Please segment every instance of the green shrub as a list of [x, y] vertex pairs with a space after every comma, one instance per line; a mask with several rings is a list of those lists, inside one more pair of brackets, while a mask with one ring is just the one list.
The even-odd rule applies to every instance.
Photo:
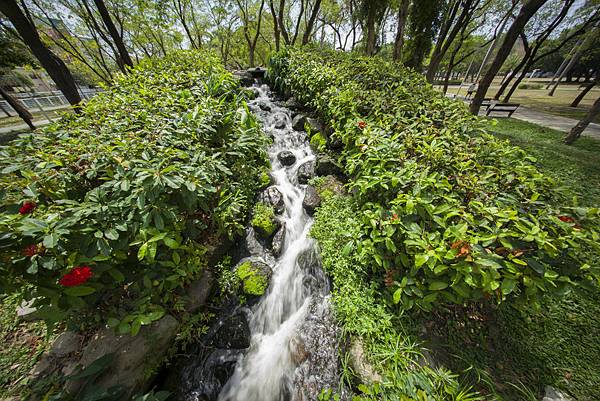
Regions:
[[345, 145], [342, 156], [347, 174], [350, 178], [349, 187], [357, 202], [362, 225], [360, 235], [347, 241], [345, 248], [353, 248], [369, 259], [381, 286], [385, 280], [390, 302], [407, 309], [414, 307], [428, 309], [439, 303], [462, 303], [483, 298], [499, 303], [509, 298], [522, 307], [538, 306], [543, 293], [565, 293], [574, 285], [594, 287], [598, 280], [598, 267], [589, 265], [583, 250], [598, 250], [597, 209], [551, 207], [554, 191], [552, 181], [537, 170], [532, 159], [521, 150], [486, 133], [484, 124], [468, 112], [463, 104], [446, 98], [426, 83], [421, 75], [381, 59], [309, 48], [290, 48], [272, 57], [269, 76], [279, 89], [288, 91], [302, 102], [316, 109], [322, 119], [335, 129], [335, 134]]
[[531, 89], [536, 90], [544, 88], [542, 84], [527, 83], [521, 83], [523, 84], [519, 84], [518, 89]]
[[321, 132], [317, 132], [311, 137], [310, 142], [310, 143], [315, 150], [320, 151], [324, 151], [326, 148], [327, 141], [323, 134]]
[[258, 231], [258, 233], [265, 237], [270, 237], [274, 233], [277, 228], [277, 224], [275, 218], [275, 212], [273, 207], [262, 202], [258, 202], [255, 206], [253, 210], [253, 215], [251, 223], [254, 229]]
[[174, 304], [178, 289], [196, 277], [206, 264], [206, 253], [214, 246], [241, 231], [263, 170], [268, 162], [265, 150], [267, 141], [246, 106], [244, 93], [237, 82], [210, 53], [178, 52], [163, 59], [144, 60], [128, 76], [120, 76], [112, 87], [87, 102], [80, 113], [68, 116], [38, 133], [25, 136], [0, 149], [0, 247], [2, 254], [0, 269], [0, 292], [9, 292], [29, 282], [34, 289], [27, 295], [35, 300], [40, 315], [50, 322], [69, 318], [80, 323], [108, 323], [121, 331], [136, 333], [139, 327], [161, 317]]

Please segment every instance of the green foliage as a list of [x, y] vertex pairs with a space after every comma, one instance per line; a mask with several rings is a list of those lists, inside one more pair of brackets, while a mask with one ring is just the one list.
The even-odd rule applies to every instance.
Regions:
[[268, 286], [267, 278], [257, 269], [253, 266], [251, 262], [246, 262], [237, 267], [236, 273], [241, 283], [244, 293], [248, 295], [259, 296], [264, 294]]
[[523, 151], [486, 133], [478, 119], [470, 115], [463, 104], [447, 99], [425, 83], [421, 76], [393, 63], [342, 53], [301, 48], [287, 50], [271, 59], [271, 79], [281, 88], [290, 91], [296, 98], [315, 108], [345, 145], [342, 157], [359, 210], [361, 228], [350, 245], [367, 258], [381, 285], [385, 275], [389, 302], [406, 309], [416, 307], [428, 310], [440, 303], [462, 303], [484, 298], [499, 303], [509, 298], [522, 307], [537, 307], [544, 293], [566, 293], [574, 286], [594, 287], [597, 283], [599, 270], [586, 259], [586, 250], [598, 250], [598, 209], [552, 206], [555, 193], [552, 180], [541, 174]]
[[311, 137], [310, 142], [313, 148], [319, 151], [324, 151], [326, 148], [327, 141], [323, 134], [321, 132], [317, 132]]
[[[87, 102], [80, 113], [68, 116], [35, 135], [27, 135], [0, 149], [1, 190], [0, 195], [0, 291], [13, 291], [28, 282], [34, 288], [26, 295], [35, 301], [41, 315], [50, 323], [66, 319], [81, 325], [106, 323], [122, 332], [137, 333], [140, 327], [160, 318], [175, 301], [180, 288], [195, 278], [206, 264], [206, 255], [210, 248], [242, 231], [257, 185], [259, 174], [268, 163], [265, 148], [267, 140], [249, 111], [237, 82], [210, 53], [176, 52], [163, 59], [149, 59], [142, 62], [127, 76], [120, 76], [112, 87]], [[83, 285], [64, 287], [57, 281], [76, 266], [90, 266], [93, 276]], [[35, 209], [29, 214], [17, 213], [25, 201], [36, 203]]]
[[[366, 355], [379, 374], [383, 376], [383, 381], [372, 385], [362, 384], [357, 389], [363, 394], [354, 399], [359, 400], [432, 400], [453, 399], [474, 400], [480, 398], [460, 386], [455, 376], [444, 369], [434, 369], [420, 366], [418, 360], [422, 357], [421, 350], [401, 325], [401, 321], [390, 311], [377, 286], [371, 279], [369, 259], [356, 248], [356, 238], [360, 237], [362, 229], [358, 204], [351, 198], [323, 191], [323, 204], [316, 212], [315, 221], [310, 234], [318, 240], [321, 250], [323, 266], [333, 282], [332, 294], [337, 317], [346, 335], [363, 338]], [[354, 375], [346, 362], [347, 358], [342, 358], [342, 364], [346, 369], [342, 376], [350, 386], [354, 384]], [[322, 399], [332, 399], [331, 392], [323, 392]]]
[[277, 224], [275, 218], [275, 212], [273, 207], [267, 204], [258, 201], [253, 210], [253, 215], [251, 223], [254, 229], [258, 231], [262, 235], [266, 237], [270, 236], [274, 233], [277, 228]]
[[520, 84], [519, 83], [518, 89], [524, 89], [522, 90], [529, 89], [534, 89], [532, 90], [543, 89], [544, 87], [544, 85], [540, 84], [524, 83]]

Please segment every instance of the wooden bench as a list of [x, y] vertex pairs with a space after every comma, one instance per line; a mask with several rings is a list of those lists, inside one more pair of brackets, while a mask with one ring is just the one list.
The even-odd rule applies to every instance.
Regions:
[[491, 112], [502, 113], [508, 113], [508, 117], [511, 117], [514, 112], [519, 108], [520, 104], [512, 103], [502, 103], [499, 102], [495, 103], [491, 103], [488, 107], [486, 112], [486, 116], [489, 116]]
[[492, 99], [490, 98], [484, 98], [481, 104], [481, 107], [489, 108], [492, 104]]

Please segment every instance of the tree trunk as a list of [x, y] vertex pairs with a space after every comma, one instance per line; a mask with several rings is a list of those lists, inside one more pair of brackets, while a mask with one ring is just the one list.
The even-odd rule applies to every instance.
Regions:
[[280, 33], [277, 16], [276, 12], [274, 7], [273, 0], [269, 0], [269, 5], [272, 17], [273, 23], [273, 28], [275, 43], [275, 48], [277, 52], [280, 50]]
[[404, 44], [404, 34], [406, 22], [408, 14], [410, 0], [401, 0], [399, 7], [397, 22], [398, 26], [397, 27], [396, 35], [394, 44], [393, 59], [398, 62], [402, 56], [402, 51]]
[[125, 46], [122, 38], [119, 34], [111, 18], [107, 8], [103, 0], [94, 0], [104, 24], [106, 27], [109, 33], [119, 52], [123, 64], [133, 67], [133, 63], [131, 58]]
[[476, 93], [470, 106], [470, 110], [473, 114], [477, 115], [481, 106], [481, 104], [495, 76], [500, 69], [513, 48], [514, 44], [527, 23], [536, 12], [548, 0], [528, 0], [522, 7], [511, 26], [508, 30], [502, 43], [493, 61], [480, 82]]
[[373, 55], [375, 52], [376, 33], [375, 28], [375, 12], [374, 7], [370, 7], [367, 18], [367, 32], [366, 55]]
[[589, 83], [582, 91], [573, 101], [570, 105], [570, 107], [577, 107], [579, 104], [587, 94], [596, 84], [595, 80], [594, 82]]
[[600, 112], [600, 96], [594, 103], [592, 107], [589, 111], [587, 115], [574, 127], [571, 130], [564, 139], [564, 142], [569, 145], [573, 143], [580, 137], [583, 132], [587, 127], [596, 117]]
[[[71, 105], [78, 106], [81, 101], [75, 82], [70, 72], [65, 63], [43, 44], [34, 25], [24, 14], [18, 5], [15, 0], [2, 0], [0, 3], [0, 10], [10, 21], [32, 53], [37, 59], [50, 76], [67, 99]], [[79, 107], [75, 107], [76, 112]]]
[[308, 44], [310, 40], [312, 33], [315, 21], [319, 13], [321, 4], [321, 0], [316, 0], [315, 5], [314, 5], [306, 28], [303, 36], [302, 43], [304, 45]]
[[509, 91], [506, 95], [503, 100], [504, 103], [509, 103], [510, 99], [524, 78], [526, 77], [528, 69], [531, 67], [531, 64], [527, 64], [522, 70], [519, 75], [515, 82], [513, 84]]
[[32, 131], [36, 129], [32, 122], [33, 117], [32, 115], [19, 100], [8, 93], [0, 86], [0, 94], [17, 113], [22, 120], [29, 126]]

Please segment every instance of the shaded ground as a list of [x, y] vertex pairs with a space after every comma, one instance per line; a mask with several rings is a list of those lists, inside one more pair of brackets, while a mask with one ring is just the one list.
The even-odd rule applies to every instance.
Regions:
[[[462, 372], [476, 388], [502, 401], [540, 400], [545, 385], [552, 385], [568, 392], [578, 401], [600, 400], [600, 291], [596, 291], [571, 293], [561, 298], [546, 298], [543, 303], [544, 307], [538, 314], [522, 315], [508, 305], [495, 308], [480, 305], [470, 308], [456, 308], [432, 314], [423, 314], [415, 318], [415, 326], [428, 340], [428, 344], [446, 365]], [[582, 138], [572, 146], [562, 144], [563, 133], [514, 119], [501, 119], [490, 130], [498, 136], [526, 149], [530, 155], [536, 157], [539, 169], [565, 187], [565, 197], [575, 192], [581, 196], [580, 203], [589, 206], [600, 206], [600, 141], [589, 138]], [[590, 264], [598, 263], [598, 255], [589, 255]]]

